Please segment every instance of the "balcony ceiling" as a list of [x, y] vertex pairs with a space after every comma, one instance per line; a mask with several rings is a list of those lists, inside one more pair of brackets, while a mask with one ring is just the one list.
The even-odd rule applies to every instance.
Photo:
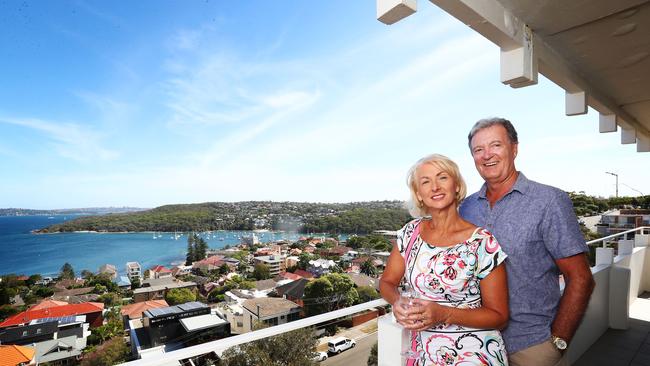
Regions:
[[555, 0], [550, 1], [528, 0], [500, 0], [504, 7], [510, 10], [512, 14], [522, 20], [552, 48], [562, 55], [595, 88], [609, 95], [616, 103], [650, 131], [650, 2], [645, 0], [603, 0], [577, 1]]
[[[621, 143], [637, 143], [637, 152], [650, 151], [650, 0], [429, 0], [499, 46], [505, 51], [522, 46], [522, 36], [516, 28], [522, 24], [528, 26], [533, 33], [534, 58], [538, 63], [539, 72], [563, 88], [569, 93], [585, 92], [586, 104], [617, 123], [606, 128], [601, 127], [601, 132], [611, 132], [622, 128]], [[527, 85], [512, 83], [513, 88]]]

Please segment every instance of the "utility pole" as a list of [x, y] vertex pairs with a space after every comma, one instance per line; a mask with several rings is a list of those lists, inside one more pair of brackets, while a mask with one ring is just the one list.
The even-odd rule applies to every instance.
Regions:
[[618, 174], [610, 172], [604, 172], [607, 174], [612, 175], [616, 177], [616, 198], [618, 198], [618, 188], [619, 184], [618, 179]]

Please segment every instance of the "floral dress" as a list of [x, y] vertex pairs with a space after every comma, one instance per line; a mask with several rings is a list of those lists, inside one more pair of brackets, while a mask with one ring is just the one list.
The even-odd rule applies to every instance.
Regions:
[[[397, 244], [406, 263], [405, 280], [420, 293], [421, 298], [436, 302], [441, 305], [472, 309], [481, 307], [480, 280], [484, 278], [507, 257], [492, 234], [481, 228], [477, 228], [471, 236], [464, 242], [445, 247], [431, 246], [419, 236], [419, 225], [422, 220], [413, 220], [398, 232]], [[441, 324], [423, 331], [411, 333], [411, 349], [421, 351], [419, 359], [410, 361], [407, 365], [508, 365], [506, 350], [500, 332], [495, 329], [477, 329], [451, 324]]]

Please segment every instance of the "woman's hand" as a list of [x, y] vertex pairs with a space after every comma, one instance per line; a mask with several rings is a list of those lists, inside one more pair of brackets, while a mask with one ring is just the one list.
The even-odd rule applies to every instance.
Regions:
[[414, 325], [413, 321], [409, 318], [411, 314], [409, 307], [412, 306], [405, 303], [408, 300], [400, 297], [394, 302], [392, 310], [394, 316], [397, 322], [401, 325], [405, 327], [410, 327]]
[[452, 309], [451, 307], [443, 306], [435, 302], [421, 299], [413, 299], [413, 305], [403, 311], [407, 314], [407, 321], [403, 324], [405, 328], [415, 331], [420, 331], [425, 330], [443, 323], [446, 323], [450, 316]]

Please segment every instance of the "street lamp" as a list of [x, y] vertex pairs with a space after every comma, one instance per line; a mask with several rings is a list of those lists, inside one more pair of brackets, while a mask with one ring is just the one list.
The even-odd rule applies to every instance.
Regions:
[[610, 172], [604, 172], [607, 174], [612, 175], [616, 177], [616, 198], [618, 198], [618, 174]]

